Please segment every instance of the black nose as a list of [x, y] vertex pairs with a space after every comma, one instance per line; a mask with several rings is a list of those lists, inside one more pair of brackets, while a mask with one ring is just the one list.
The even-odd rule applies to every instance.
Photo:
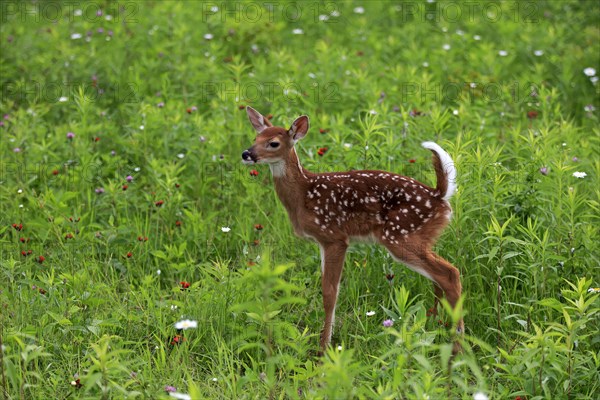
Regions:
[[251, 151], [245, 150], [242, 154], [242, 159], [246, 161], [252, 161], [252, 156], [250, 152]]

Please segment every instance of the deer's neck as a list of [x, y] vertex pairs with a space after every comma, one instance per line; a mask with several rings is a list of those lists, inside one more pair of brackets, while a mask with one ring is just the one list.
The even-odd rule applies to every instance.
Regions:
[[302, 167], [297, 156], [295, 149], [292, 149], [288, 157], [280, 162], [272, 164], [270, 166], [274, 181], [276, 192], [280, 200], [286, 209], [295, 227], [296, 225], [296, 217], [299, 210], [302, 206], [303, 202], [312, 174]]

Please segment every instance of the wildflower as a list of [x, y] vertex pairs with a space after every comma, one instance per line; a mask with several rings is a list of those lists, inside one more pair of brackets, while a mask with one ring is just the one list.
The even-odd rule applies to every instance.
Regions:
[[344, 143], [343, 145], [345, 149], [350, 149], [352, 146], [352, 144], [350, 143]]
[[176, 305], [171, 305], [170, 308], [171, 311], [176, 311], [178, 308], [178, 306]]
[[527, 112], [527, 118], [530, 119], [536, 119], [538, 116], [538, 112], [534, 110], [531, 110]]
[[365, 10], [363, 7], [359, 6], [360, 7], [355, 7], [353, 10], [354, 13], [359, 14], [364, 14]]
[[582, 172], [577, 171], [573, 173], [572, 176], [576, 178], [584, 178], [588, 175], [586, 174], [588, 173]]
[[340, 345], [338, 345], [337, 349], [338, 351], [342, 351], [343, 349], [344, 348]]
[[244, 105], [240, 104], [238, 107], [239, 110], [243, 110], [247, 107]]
[[128, 252], [126, 255], [127, 258], [131, 258], [133, 256], [132, 252]]
[[23, 229], [23, 225], [22, 224], [18, 224], [14, 223], [13, 222], [12, 227], [18, 231], [21, 231]]
[[543, 55], [544, 54], [543, 50], [535, 50], [534, 53], [535, 56], [539, 57]]
[[369, 112], [369, 114], [374, 115], [378, 114], [377, 113], [377, 111], [373, 109], [372, 108]]
[[177, 330], [184, 330], [192, 328], [197, 328], [198, 324], [197, 321], [189, 320], [183, 320], [175, 323], [174, 325]]
[[547, 175], [548, 173], [548, 168], [546, 167], [541, 167], [539, 170], [539, 172], [543, 175]]
[[504, 50], [501, 50], [497, 53], [501, 56], [504, 57], [508, 55], [508, 52]]
[[295, 28], [297, 29], [293, 29], [292, 33], [296, 35], [300, 35], [304, 34], [303, 30], [299, 28]]
[[460, 112], [456, 109], [454, 110], [453, 111], [453, 115], [458, 115], [459, 113]]
[[65, 236], [65, 240], [72, 239], [74, 238], [73, 234], [71, 233], [67, 233]]
[[393, 320], [389, 319], [387, 319], [383, 321], [383, 326], [386, 327], [391, 327], [393, 324]]
[[163, 102], [159, 102], [157, 105], [158, 108], [163, 108], [165, 105], [165, 103]]
[[181, 185], [178, 183], [176, 183], [175, 186], [176, 188], [180, 188]]
[[489, 399], [487, 395], [482, 392], [476, 392], [475, 394], [474, 392], [473, 399], [476, 400], [487, 400]]
[[388, 282], [392, 283], [390, 282], [394, 279], [395, 275], [390, 273], [388, 273], [387, 275], [386, 273], [386, 278], [388, 281]]
[[183, 400], [192, 400], [191, 396], [187, 394], [183, 393], [175, 392], [169, 392], [169, 395], [172, 397], [176, 399]]
[[95, 189], [95, 193], [99, 195], [104, 193], [105, 192], [104, 188], [100, 187]]
[[222, 232], [226, 233], [230, 232], [231, 228], [229, 227], [221, 227]]
[[596, 70], [594, 68], [590, 67], [583, 69], [584, 74], [589, 77], [592, 77], [596, 75]]
[[21, 148], [17, 147], [16, 146], [13, 150], [14, 153], [20, 153], [22, 151]]
[[319, 133], [324, 134], [330, 131], [329, 130], [329, 129], [320, 128], [319, 131]]
[[182, 281], [180, 282], [181, 290], [189, 289], [188, 288], [190, 287], [190, 283], [186, 281]]
[[445, 44], [442, 46], [443, 50], [447, 51], [451, 49], [451, 48], [450, 44]]
[[79, 378], [76, 379], [70, 382], [71, 385], [78, 389], [80, 389], [83, 385], [81, 383]]
[[126, 178], [127, 183], [128, 182], [132, 182], [134, 178], [130, 175], [129, 174]]
[[19, 238], [19, 240], [21, 243], [25, 243], [30, 241], [30, 238], [26, 238], [23, 237]]
[[587, 112], [593, 112], [595, 109], [594, 105], [590, 104], [589, 104], [585, 106], [584, 109]]
[[42, 288], [38, 288], [38, 292], [43, 295], [44, 295], [48, 292], [46, 290]]
[[416, 159], [410, 159], [408, 160], [410, 164], [415, 163], [416, 163]]
[[76, 40], [82, 38], [82, 34], [78, 33], [72, 33], [74, 34], [70, 34], [72, 35], [70, 36], [72, 40]]
[[164, 390], [167, 392], [176, 392], [177, 389], [173, 386], [168, 385], [164, 387]]
[[590, 288], [588, 289], [588, 293], [600, 293], [600, 287], [596, 287], [594, 288]]
[[218, 378], [214, 377], [211, 379], [213, 382], [217, 382], [218, 380]]
[[128, 185], [122, 185], [122, 190], [125, 191], [128, 189]]
[[156, 274], [159, 275], [161, 274], [161, 270], [159, 269], [157, 269]]
[[375, 311], [368, 311], [366, 314], [366, 316], [370, 317], [371, 316], [375, 315]]
[[250, 171], [250, 175], [253, 176], [258, 176], [259, 174], [260, 173], [256, 170], [254, 169]]
[[263, 230], [263, 226], [260, 224], [255, 224], [254, 227], [254, 229], [258, 231]]
[[72, 139], [76, 136], [75, 135], [73, 132], [68, 132], [66, 135], [67, 139], [71, 140]]
[[414, 108], [409, 111], [409, 116], [414, 117], [422, 115], [422, 112], [415, 108]]
[[164, 203], [164, 201], [162, 200], [158, 200], [160, 201], [155, 202], [155, 206], [157, 207], [161, 207]]
[[214, 38], [213, 34], [207, 33], [204, 35], [204, 39], [208, 41], [213, 39]]
[[256, 246], [260, 245], [260, 241], [258, 240], [254, 240], [253, 243], [254, 246]]

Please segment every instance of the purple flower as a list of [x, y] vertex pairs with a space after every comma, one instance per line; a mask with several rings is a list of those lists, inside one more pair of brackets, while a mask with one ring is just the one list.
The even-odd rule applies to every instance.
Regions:
[[0, 121], [0, 127], [4, 127], [5, 126], [4, 121]]
[[113, 150], [110, 152], [111, 156], [115, 156], [116, 155], [116, 151], [114, 150]]
[[548, 173], [548, 168], [546, 167], [541, 167], [539, 170], [539, 172], [543, 175], [547, 175]]
[[158, 108], [163, 108], [165, 104], [163, 103], [165, 102], [159, 102], [157, 105]]
[[96, 13], [96, 16], [102, 16], [103, 12], [102, 14], [102, 10], [99, 9]]
[[75, 135], [73, 132], [68, 132], [66, 135], [67, 139], [71, 140], [72, 139], [76, 136]]
[[22, 152], [21, 151], [21, 148], [17, 147], [13, 149], [13, 152], [18, 153]]
[[95, 193], [99, 195], [104, 193], [105, 192], [104, 188], [100, 187], [95, 189]]
[[168, 385], [164, 387], [164, 390], [167, 392], [176, 392], [177, 389], [173, 386]]
[[127, 182], [131, 182], [133, 181], [133, 177], [130, 175], [129, 174], [126, 178]]
[[9, 114], [4, 114], [3, 118], [4, 120], [8, 120], [10, 118]]
[[196, 106], [192, 106], [191, 109], [193, 111], [197, 111], [197, 107]]
[[578, 157], [573, 157], [572, 160], [574, 162], [578, 162], [579, 161]]
[[383, 321], [383, 326], [386, 327], [391, 327], [393, 324], [393, 320], [389, 319], [387, 319]]
[[108, 30], [107, 35], [109, 36], [113, 36], [113, 31], [112, 30]]
[[99, 33], [103, 33], [104, 31], [105, 30], [101, 27], [97, 29], [98, 34]]

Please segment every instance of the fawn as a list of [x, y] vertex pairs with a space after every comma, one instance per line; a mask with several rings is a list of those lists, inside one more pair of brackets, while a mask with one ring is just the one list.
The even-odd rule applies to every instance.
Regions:
[[[429, 279], [433, 282], [435, 295], [434, 312], [443, 293], [451, 306], [455, 308], [461, 295], [461, 283], [458, 269], [432, 251], [431, 247], [449, 222], [452, 212], [448, 201], [456, 189], [456, 170], [450, 156], [438, 145], [432, 142], [424, 142], [422, 146], [432, 151], [434, 166], [437, 178], [437, 188], [431, 188], [411, 178], [384, 171], [360, 170], [316, 174], [303, 169], [293, 145], [306, 135], [309, 128], [308, 116], [299, 116], [288, 129], [273, 126], [268, 119], [249, 106], [246, 110], [251, 123], [258, 133], [253, 145], [242, 153], [242, 161], [246, 164], [264, 163], [269, 165], [273, 177], [276, 193], [286, 209], [296, 235], [312, 239], [319, 244], [321, 256], [322, 291], [325, 314], [325, 320], [320, 339], [321, 352], [330, 344], [340, 280], [346, 252], [351, 240], [367, 240], [381, 244], [389, 251], [393, 258]], [[462, 318], [456, 327], [459, 335], [465, 331]], [[454, 345], [454, 353], [460, 351], [460, 344], [456, 341]]]

